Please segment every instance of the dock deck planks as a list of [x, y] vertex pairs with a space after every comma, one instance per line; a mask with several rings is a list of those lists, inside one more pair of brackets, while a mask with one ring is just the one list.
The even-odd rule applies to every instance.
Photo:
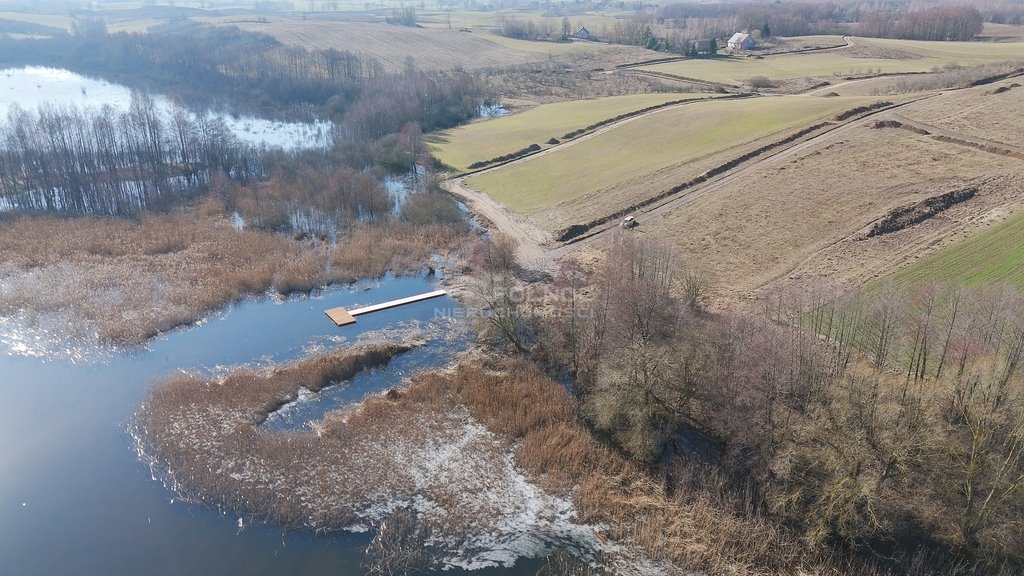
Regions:
[[351, 310], [346, 309], [341, 307], [329, 309], [325, 311], [326, 315], [338, 326], [348, 325], [356, 322], [356, 316], [396, 307], [442, 296], [448, 293], [444, 290], [437, 290], [431, 292], [394, 300], [382, 303]]

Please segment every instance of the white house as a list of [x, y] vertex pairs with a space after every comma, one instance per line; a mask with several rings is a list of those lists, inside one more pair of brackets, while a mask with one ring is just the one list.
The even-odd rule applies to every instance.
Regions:
[[591, 39], [591, 34], [585, 26], [581, 26], [573, 35], [576, 39], [587, 40]]
[[755, 44], [753, 37], [749, 33], [743, 32], [737, 32], [727, 41], [727, 47], [731, 49], [740, 50], [748, 50], [753, 48]]

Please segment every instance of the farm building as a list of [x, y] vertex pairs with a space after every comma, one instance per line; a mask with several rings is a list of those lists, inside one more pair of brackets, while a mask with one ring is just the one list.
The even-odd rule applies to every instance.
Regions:
[[749, 33], [743, 32], [738, 32], [729, 39], [727, 43], [729, 49], [748, 50], [753, 48], [755, 44], [753, 37]]
[[585, 40], [591, 40], [591, 34], [585, 26], [581, 26], [574, 34], [573, 36], [578, 39]]

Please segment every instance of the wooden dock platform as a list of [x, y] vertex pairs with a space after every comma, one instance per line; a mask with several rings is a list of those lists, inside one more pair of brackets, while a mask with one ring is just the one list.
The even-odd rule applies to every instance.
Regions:
[[338, 326], [348, 325], [356, 322], [356, 316], [435, 298], [447, 294], [446, 290], [437, 290], [431, 292], [394, 300], [382, 303], [351, 310], [341, 307], [329, 309], [325, 311], [326, 315]]
[[350, 314], [344, 307], [339, 307], [326, 310], [325, 313], [337, 326], [342, 326], [355, 323], [356, 319], [350, 315]]

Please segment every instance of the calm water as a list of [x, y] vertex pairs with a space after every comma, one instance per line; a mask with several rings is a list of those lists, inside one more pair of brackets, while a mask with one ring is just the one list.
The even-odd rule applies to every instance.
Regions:
[[[0, 120], [5, 119], [11, 106], [15, 104], [26, 110], [34, 110], [45, 101], [58, 105], [75, 105], [80, 108], [89, 107], [101, 108], [106, 103], [120, 110], [127, 110], [131, 102], [131, 89], [121, 85], [83, 76], [65, 69], [42, 67], [23, 67], [0, 70]], [[257, 146], [263, 145], [288, 149], [301, 148], [325, 145], [330, 139], [330, 122], [298, 123], [279, 122], [244, 116], [221, 115], [230, 130], [241, 140]], [[154, 99], [166, 110], [170, 108], [170, 102], [162, 96], [154, 95]]]
[[[284, 533], [271, 526], [248, 526], [239, 532], [236, 517], [182, 502], [151, 477], [148, 467], [137, 459], [125, 427], [151, 379], [181, 368], [211, 370], [230, 365], [288, 360], [317, 349], [394, 328], [423, 330], [429, 340], [428, 345], [395, 360], [389, 368], [362, 374], [350, 384], [328, 389], [326, 405], [304, 404], [272, 425], [297, 426], [331, 408], [392, 386], [415, 369], [444, 364], [469, 341], [457, 321], [438, 317], [438, 310], [450, 310], [456, 303], [445, 297], [360, 317], [358, 324], [337, 329], [323, 314], [324, 308], [374, 303], [436, 289], [436, 284], [423, 278], [391, 278], [352, 289], [331, 290], [317, 297], [277, 301], [266, 299], [238, 304], [204, 323], [155, 339], [146, 350], [111, 354], [83, 363], [63, 357], [32, 357], [34, 346], [8, 328], [0, 337], [0, 392], [5, 400], [0, 406], [0, 572], [19, 576], [42, 575], [110, 576], [120, 574], [174, 575], [237, 574], [260, 575], [278, 574], [361, 575], [360, 560], [370, 535], [319, 536], [301, 532]], [[535, 574], [537, 562], [521, 560], [514, 569], [488, 569], [472, 574]]]

